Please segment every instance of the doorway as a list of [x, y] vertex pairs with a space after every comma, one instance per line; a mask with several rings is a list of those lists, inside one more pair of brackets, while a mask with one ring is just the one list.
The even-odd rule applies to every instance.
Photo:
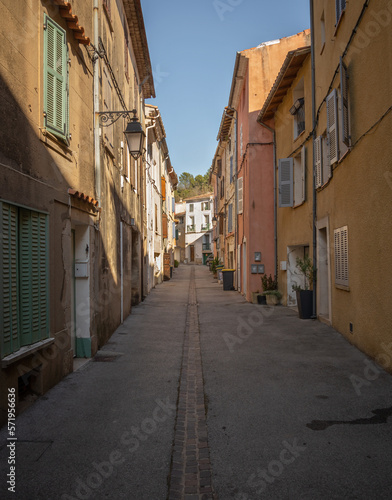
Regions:
[[329, 247], [328, 228], [326, 224], [322, 224], [323, 220], [318, 223], [317, 242], [317, 266], [318, 270], [317, 275], [317, 307], [318, 315], [329, 322], [331, 321], [330, 300], [330, 287], [329, 264]]
[[195, 252], [194, 245], [191, 245], [189, 246], [190, 250], [190, 262], [194, 262], [195, 256]]

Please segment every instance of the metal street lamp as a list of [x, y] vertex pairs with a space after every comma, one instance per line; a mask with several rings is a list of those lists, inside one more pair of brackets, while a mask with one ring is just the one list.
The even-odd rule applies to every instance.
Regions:
[[[135, 109], [128, 111], [116, 111], [98, 112], [100, 125], [104, 127], [112, 125], [121, 117], [129, 120], [124, 134], [126, 139], [131, 156], [136, 160], [143, 154], [143, 147], [145, 135], [141, 124], [137, 118], [137, 112]], [[133, 116], [130, 116], [132, 112]]]
[[145, 134], [140, 123], [135, 116], [130, 123], [129, 121], [126, 128], [124, 132], [128, 145], [129, 151], [132, 157], [136, 160], [140, 157], [143, 151], [143, 147]]

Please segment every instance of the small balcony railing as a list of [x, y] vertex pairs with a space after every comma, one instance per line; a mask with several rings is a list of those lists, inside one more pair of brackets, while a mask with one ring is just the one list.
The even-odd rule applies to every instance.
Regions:
[[202, 245], [202, 249], [203, 251], [207, 251], [211, 250], [211, 243], [203, 243]]
[[193, 232], [197, 231], [196, 230], [196, 226], [194, 225], [187, 225], [187, 231], [188, 233]]
[[209, 223], [207, 224], [205, 224], [201, 226], [201, 230], [204, 231], [209, 231], [211, 228], [211, 224]]

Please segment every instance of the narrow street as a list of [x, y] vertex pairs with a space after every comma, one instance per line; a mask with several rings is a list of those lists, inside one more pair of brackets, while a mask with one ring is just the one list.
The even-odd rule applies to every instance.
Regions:
[[16, 419], [16, 494], [8, 493], [5, 479], [8, 453], [6, 427], [0, 431], [1, 498], [56, 500], [92, 499], [135, 500], [217, 499], [222, 500], [287, 499], [390, 499], [392, 486], [392, 376], [377, 369], [365, 356], [331, 328], [317, 321], [300, 320], [295, 312], [282, 306], [271, 307], [249, 304], [237, 291], [224, 292], [205, 266], [182, 266], [174, 271], [173, 279], [157, 287], [132, 313], [95, 357], [54, 387]]

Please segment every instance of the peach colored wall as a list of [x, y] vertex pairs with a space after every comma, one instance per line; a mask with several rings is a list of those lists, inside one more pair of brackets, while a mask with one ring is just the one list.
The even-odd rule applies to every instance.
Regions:
[[[251, 275], [251, 266], [254, 262], [254, 251], [262, 252], [261, 264], [265, 264], [265, 273], [275, 275], [274, 259], [273, 156], [273, 145], [249, 146], [239, 177], [244, 176], [243, 186], [244, 206], [243, 214], [238, 216], [238, 243], [242, 244], [245, 237], [247, 250], [246, 263], [246, 299], [250, 300], [254, 291], [261, 290], [261, 274]], [[241, 168], [242, 158], [240, 148], [240, 137], [241, 123], [243, 128], [243, 155], [248, 143], [272, 142], [272, 134], [257, 123], [257, 117], [274, 82], [286, 56], [289, 51], [309, 44], [310, 31], [307, 30], [293, 36], [281, 39], [274, 43], [243, 51], [242, 55], [248, 58], [248, 68], [237, 108], [238, 112], [238, 168]], [[243, 260], [241, 254], [241, 289], [243, 292]]]

